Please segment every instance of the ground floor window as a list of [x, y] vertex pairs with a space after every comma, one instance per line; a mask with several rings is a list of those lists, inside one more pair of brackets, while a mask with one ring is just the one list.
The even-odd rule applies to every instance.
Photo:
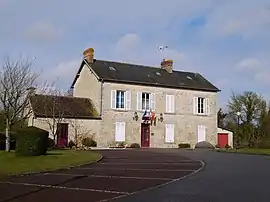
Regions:
[[174, 124], [166, 124], [165, 127], [165, 142], [168, 143], [173, 143], [174, 141]]
[[125, 140], [125, 122], [116, 122], [115, 125], [115, 141], [118, 142], [124, 142]]

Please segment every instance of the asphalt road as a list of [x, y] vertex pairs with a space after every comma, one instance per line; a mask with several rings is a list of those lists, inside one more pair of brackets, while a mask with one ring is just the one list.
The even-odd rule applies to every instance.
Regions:
[[174, 152], [159, 152], [149, 149], [138, 149], [132, 150], [129, 149], [125, 150], [106, 150], [100, 151], [105, 158], [100, 162], [82, 166], [76, 168], [59, 170], [55, 172], [50, 172], [39, 174], [35, 174], [23, 176], [10, 177], [0, 182], [0, 202], [34, 202], [38, 201], [41, 202], [45, 201], [56, 202], [62, 201], [69, 202], [78, 202], [105, 201], [112, 199], [121, 198], [147, 189], [156, 188], [166, 185], [200, 170], [203, 164], [199, 161], [189, 159], [185, 157], [174, 154]]
[[157, 150], [155, 151], [165, 153], [169, 152], [177, 155], [204, 161], [206, 166], [201, 171], [184, 179], [175, 182], [161, 188], [139, 193], [135, 195], [131, 195], [114, 201], [142, 202], [143, 201], [148, 202], [152, 201], [165, 202], [247, 202], [270, 202], [270, 156], [263, 156], [240, 154], [221, 153], [217, 152], [201, 150], [190, 151], [168, 150]]
[[[4, 181], [0, 182], [0, 201], [21, 202], [40, 202], [44, 201], [57, 202], [61, 201], [70, 202], [76, 201], [81, 202], [101, 201], [132, 202], [148, 202], [152, 201], [159, 202], [264, 202], [270, 202], [270, 157], [266, 156], [261, 156], [240, 154], [220, 153], [211, 151], [199, 150], [192, 151], [175, 149], [140, 149], [136, 150], [108, 151], [100, 151], [104, 154], [104, 159], [98, 163], [82, 166], [77, 168], [27, 176], [16, 177], [12, 177]], [[203, 168], [201, 161], [205, 162]]]

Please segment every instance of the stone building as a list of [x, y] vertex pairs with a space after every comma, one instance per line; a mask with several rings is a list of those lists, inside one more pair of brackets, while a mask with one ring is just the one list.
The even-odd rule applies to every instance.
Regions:
[[[78, 100], [89, 100], [89, 113], [87, 118], [80, 115], [85, 113], [82, 109], [88, 110], [78, 104], [70, 107], [75, 107], [73, 114], [65, 118], [64, 122], [67, 123], [75, 119], [82, 122], [80, 129], [88, 128], [89, 135], [93, 135], [97, 142], [98, 147], [107, 147], [115, 142], [138, 143], [143, 147], [160, 147], [167, 148], [176, 147], [180, 143], [189, 143], [193, 146], [198, 142], [203, 141], [207, 141], [215, 145], [217, 141], [217, 94], [220, 90], [212, 84], [199, 73], [186, 72], [174, 70], [173, 61], [165, 59], [161, 62], [160, 67], [152, 67], [140, 65], [100, 60], [94, 59], [94, 50], [91, 47], [83, 52], [84, 57], [78, 70], [71, 87], [73, 95], [63, 99]], [[43, 116], [36, 117], [33, 109], [32, 125], [41, 126], [41, 120], [48, 117]], [[69, 130], [68, 135], [64, 137], [71, 140], [74, 132], [71, 126], [66, 126]], [[95, 113], [90, 113], [90, 108], [95, 109]], [[45, 124], [41, 127], [46, 129]]]

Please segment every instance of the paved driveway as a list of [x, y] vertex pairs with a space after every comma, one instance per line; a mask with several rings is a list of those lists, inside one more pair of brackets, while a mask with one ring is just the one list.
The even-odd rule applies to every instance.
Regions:
[[187, 151], [183, 150], [179, 151], [179, 149], [173, 150], [167, 149], [169, 150], [157, 150], [160, 152], [167, 153], [174, 153], [182, 157], [183, 156], [190, 158], [203, 160], [205, 163], [203, 170], [182, 180], [169, 184], [158, 189], [155, 189], [129, 196], [116, 200], [118, 202], [122, 201], [126, 202], [148, 202], [152, 201], [163, 202], [239, 202], [270, 202], [270, 156], [262, 156], [241, 154], [223, 153], [201, 150]]
[[202, 163], [182, 156], [172, 150], [134, 149], [136, 150], [107, 150], [101, 151], [104, 157], [103, 160], [97, 163], [67, 170], [62, 170], [55, 172], [51, 172], [26, 176], [17, 177], [13, 177], [4, 181], [0, 182], [0, 201], [23, 202], [37, 202], [48, 201], [52, 202], [57, 201], [73, 202], [78, 201], [78, 202], [105, 201], [111, 199], [116, 200], [143, 190], [150, 190], [153, 188], [161, 187], [196, 172], [202, 168]]

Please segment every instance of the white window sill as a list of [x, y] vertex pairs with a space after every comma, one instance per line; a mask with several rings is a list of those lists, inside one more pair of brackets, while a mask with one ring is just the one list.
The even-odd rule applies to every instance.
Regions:
[[198, 113], [194, 115], [201, 116], [208, 116], [208, 114], [201, 114]]

